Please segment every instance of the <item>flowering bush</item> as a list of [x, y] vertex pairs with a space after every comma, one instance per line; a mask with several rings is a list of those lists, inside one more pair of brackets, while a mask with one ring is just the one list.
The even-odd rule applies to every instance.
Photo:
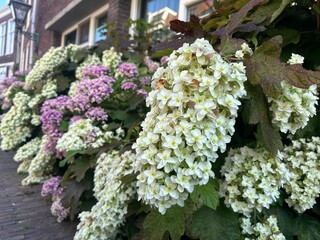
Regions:
[[[247, 0], [243, 1], [214, 1], [216, 11], [201, 20], [192, 15], [189, 22], [171, 21], [171, 29], [179, 33], [171, 42], [161, 42], [158, 48], [167, 46], [176, 50], [165, 50], [155, 54], [159, 57], [164, 53], [169, 55], [156, 62], [143, 55], [143, 63], [129, 58], [112, 48], [102, 53], [70, 47], [51, 50], [28, 75], [26, 87], [20, 83], [8, 90], [12, 104], [1, 125], [3, 149], [12, 149], [28, 141], [17, 152], [15, 160], [21, 162], [18, 171], [28, 173], [22, 184], [44, 182], [42, 195], [52, 195], [52, 213], [61, 221], [68, 217], [72, 219], [79, 213], [80, 221], [75, 239], [309, 239], [319, 239], [320, 217], [319, 211], [320, 167], [318, 157], [320, 128], [317, 103], [320, 80], [319, 61], [309, 46], [320, 45], [316, 18], [318, 6], [312, 1], [269, 1]], [[307, 31], [291, 20], [302, 14], [307, 23], [302, 21], [300, 26], [309, 26]], [[17, 128], [20, 135], [12, 137]]]
[[[142, 125], [143, 129], [134, 147], [137, 153], [136, 171], [139, 171], [137, 186], [139, 197], [149, 204], [156, 206], [161, 213], [165, 213], [166, 209], [176, 204], [183, 206], [188, 194], [193, 192], [194, 186], [206, 184], [210, 178], [215, 176], [211, 168], [218, 156], [216, 152], [220, 149], [223, 153], [226, 148], [226, 144], [230, 142], [234, 129], [235, 119], [240, 102], [238, 99], [246, 94], [243, 83], [246, 79], [244, 66], [240, 63], [233, 63], [229, 64], [223, 60], [219, 54], [215, 52], [209, 42], [200, 38], [190, 45], [186, 44], [170, 55], [167, 68], [160, 68], [156, 71], [152, 80], [152, 85], [155, 89], [149, 95], [147, 102], [151, 109]], [[230, 89], [229, 85], [235, 86]]]
[[128, 203], [133, 200], [133, 198], [136, 192], [135, 187], [135, 181], [127, 185], [123, 185], [121, 179], [125, 176], [132, 174], [134, 169], [133, 165], [136, 155], [131, 152], [126, 152], [121, 155], [116, 151], [112, 152], [107, 154], [103, 154], [98, 158], [96, 167], [94, 180], [95, 184], [94, 190], [95, 196], [98, 200], [97, 204], [93, 206], [90, 212], [82, 212], [79, 216], [81, 222], [80, 223], [77, 228], [78, 230], [75, 236], [75, 239], [112, 239], [116, 237], [119, 227], [123, 224], [127, 211]]

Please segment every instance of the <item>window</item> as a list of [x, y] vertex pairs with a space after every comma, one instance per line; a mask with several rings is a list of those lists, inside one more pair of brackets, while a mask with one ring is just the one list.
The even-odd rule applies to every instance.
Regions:
[[7, 77], [7, 67], [0, 67], [0, 79], [3, 79]]
[[6, 53], [8, 54], [12, 54], [14, 50], [14, 45], [15, 29], [15, 23], [13, 19], [8, 22], [8, 31], [7, 40]]
[[5, 53], [5, 49], [6, 33], [6, 23], [4, 23], [0, 25], [0, 56], [3, 56]]
[[65, 36], [65, 45], [72, 44], [76, 44], [77, 30], [75, 30], [71, 32], [66, 35]]
[[204, 0], [206, 1], [201, 1], [188, 7], [187, 14], [187, 19], [191, 19], [190, 18], [191, 15], [195, 15], [199, 17], [200, 18], [207, 16], [208, 14], [214, 10], [213, 1], [214, 0]]
[[104, 31], [104, 27], [107, 22], [107, 14], [101, 16], [96, 19], [96, 25], [95, 38], [95, 42], [102, 41], [100, 40], [105, 40], [106, 38], [106, 32]]
[[141, 5], [141, 12], [140, 17], [145, 19], [149, 22], [153, 22], [156, 24], [160, 24], [163, 26], [169, 26], [169, 22], [173, 19], [177, 18], [179, 9], [179, 0], [142, 0]]
[[82, 44], [88, 42], [89, 38], [89, 31], [90, 25], [90, 21], [85, 22], [84, 24], [80, 25], [79, 31], [80, 30], [79, 40], [79, 44]]

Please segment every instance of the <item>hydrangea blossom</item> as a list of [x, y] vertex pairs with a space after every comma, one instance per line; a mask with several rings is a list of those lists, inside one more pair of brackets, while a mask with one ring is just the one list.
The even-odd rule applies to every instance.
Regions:
[[[304, 89], [298, 88], [282, 80], [281, 85], [283, 91], [282, 94], [275, 98], [267, 97], [270, 104], [270, 110], [272, 114], [272, 123], [279, 127], [281, 132], [287, 133], [288, 132], [294, 134], [297, 130], [306, 126], [310, 118], [316, 114], [316, 106], [318, 98], [317, 87], [318, 86], [314, 85], [310, 86], [309, 89]], [[300, 55], [292, 54], [291, 60], [287, 61], [291, 64], [299, 64], [303, 63], [303, 59]]]
[[86, 112], [85, 117], [89, 118], [96, 121], [106, 121], [108, 117], [108, 116], [103, 108], [99, 107], [93, 107], [91, 108]]
[[253, 51], [252, 50], [247, 43], [243, 43], [241, 46], [241, 50], [236, 51], [235, 56], [235, 57], [239, 59], [243, 59], [246, 54], [252, 55]]
[[242, 218], [241, 220], [242, 224], [241, 222], [242, 233], [247, 236], [250, 236], [245, 238], [245, 240], [263, 240], [267, 239], [278, 240], [284, 240], [286, 239], [284, 235], [280, 232], [278, 225], [278, 221], [276, 217], [274, 216], [269, 216], [263, 223], [259, 222], [255, 223], [257, 224], [252, 224], [251, 219], [249, 218]]
[[285, 182], [289, 179], [290, 174], [285, 164], [264, 149], [252, 149], [247, 147], [243, 147], [238, 149], [231, 149], [226, 157], [225, 162], [221, 170], [222, 178], [223, 179], [220, 185], [220, 193], [225, 199], [226, 206], [231, 207], [234, 212], [242, 213], [247, 216], [250, 216], [251, 212], [255, 210], [261, 212], [263, 208], [270, 208], [268, 207], [280, 197], [280, 189]]
[[320, 160], [319, 162], [320, 154], [320, 137], [312, 137], [312, 139], [302, 139], [294, 140], [292, 146], [288, 146], [280, 153], [278, 155], [279, 160], [285, 162], [290, 172], [290, 180], [284, 186], [285, 189], [289, 196], [286, 200], [289, 206], [293, 208], [300, 213], [312, 208], [316, 203], [316, 198], [318, 198], [320, 194]]
[[1, 133], [2, 139], [1, 146], [2, 150], [11, 150], [18, 146], [22, 143], [26, 141], [27, 138], [31, 136], [31, 129], [28, 123], [32, 116], [32, 114], [28, 106], [28, 101], [31, 99], [28, 95], [22, 92], [18, 92], [15, 96], [13, 100], [14, 107], [13, 105], [4, 117], [1, 122]]
[[97, 78], [103, 75], [107, 75], [110, 72], [110, 68], [105, 66], [101, 66], [89, 65], [84, 68], [81, 74], [83, 78]]
[[19, 148], [14, 157], [14, 160], [18, 162], [19, 162], [33, 158], [38, 152], [40, 149], [41, 139], [38, 137], [36, 137]]
[[53, 202], [51, 206], [51, 211], [52, 215], [57, 217], [57, 222], [61, 222], [66, 218], [67, 218], [69, 214], [70, 208], [67, 208], [63, 207], [62, 202], [61, 203], [63, 189], [60, 186], [61, 178], [60, 176], [56, 176], [49, 179], [44, 182], [42, 188], [41, 194], [43, 197], [47, 196], [51, 196], [53, 201]]
[[127, 78], [132, 78], [138, 76], [139, 72], [139, 70], [135, 63], [124, 62], [119, 65], [117, 69], [116, 75]]
[[92, 103], [100, 103], [105, 100], [108, 99], [113, 90], [112, 86], [115, 81], [112, 77], [108, 76], [100, 76], [99, 78], [93, 79], [85, 79], [79, 82], [76, 87], [74, 96], [72, 96], [71, 108], [75, 110], [82, 111], [88, 110], [92, 105]]
[[234, 129], [235, 120], [240, 103], [238, 99], [246, 94], [243, 83], [246, 81], [245, 68], [242, 63], [227, 63], [222, 58], [213, 48], [207, 40], [197, 39], [192, 45], [185, 44], [179, 49], [171, 54], [166, 68], [158, 68], [153, 77], [152, 85], [154, 89], [147, 98], [147, 104], [151, 109], [142, 125], [143, 129], [133, 147], [137, 153], [136, 171], [139, 172], [137, 182], [139, 199], [143, 199], [147, 203], [157, 207], [161, 213], [165, 213], [166, 209], [175, 204], [183, 205], [188, 196], [193, 190], [195, 185], [204, 185], [214, 174], [211, 169], [213, 163], [217, 158], [217, 150], [225, 151], [226, 144], [230, 142]]
[[57, 177], [53, 177], [45, 181], [42, 186], [41, 195], [43, 197], [50, 195], [52, 196], [56, 196], [56, 197], [61, 195], [63, 190], [62, 187], [59, 186], [62, 178], [59, 176], [55, 176]]
[[112, 46], [109, 50], [105, 50], [103, 53], [102, 60], [104, 66], [109, 67], [112, 69], [113, 69], [117, 68], [120, 63], [122, 62], [121, 57], [122, 59], [122, 53], [120, 53], [116, 52], [114, 48]]
[[48, 136], [44, 135], [41, 140], [40, 149], [37, 154], [31, 161], [30, 166], [28, 169], [28, 176], [22, 181], [22, 185], [29, 185], [35, 183], [40, 183], [49, 178], [52, 171], [55, 158], [53, 154], [46, 151], [46, 146], [49, 140], [50, 140]]
[[87, 67], [88, 66], [92, 65], [97, 66], [102, 64], [101, 60], [100, 59], [96, 54], [94, 54], [87, 56], [87, 57], [84, 61], [84, 62], [80, 64], [78, 68], [76, 70], [76, 78], [80, 80], [81, 78], [82, 80], [82, 74], [83, 72]]
[[146, 58], [145, 56], [144, 62], [147, 67], [149, 73], [154, 73], [160, 66], [160, 64], [159, 63], [154, 61], [148, 56]]
[[115, 139], [120, 139], [120, 136], [118, 134], [116, 135], [111, 131], [106, 131], [107, 125], [103, 125], [104, 131], [98, 127], [93, 124], [93, 120], [89, 119], [81, 119], [71, 125], [68, 130], [57, 142], [56, 149], [62, 152], [67, 151], [85, 150], [92, 148], [98, 148], [102, 146], [106, 143], [111, 141]]
[[99, 202], [92, 208], [90, 212], [83, 212], [79, 214], [80, 222], [77, 228], [78, 230], [74, 238], [75, 240], [92, 239], [115, 239], [118, 229], [124, 222], [127, 211], [128, 203], [132, 200], [136, 193], [135, 186], [135, 181], [127, 185], [122, 184], [122, 178], [133, 173], [134, 169], [133, 164], [136, 155], [129, 151], [128, 151], [119, 156], [119, 152], [115, 151], [102, 154], [97, 161], [97, 166], [95, 170], [94, 182], [95, 186], [94, 188], [95, 196]]
[[26, 80], [27, 85], [31, 86], [42, 80], [46, 77], [46, 75], [54, 71], [55, 68], [61, 65], [65, 62], [67, 61], [67, 56], [68, 58], [67, 51], [62, 47], [60, 47], [56, 48], [52, 47], [37, 61], [36, 62], [31, 72], [27, 75]]

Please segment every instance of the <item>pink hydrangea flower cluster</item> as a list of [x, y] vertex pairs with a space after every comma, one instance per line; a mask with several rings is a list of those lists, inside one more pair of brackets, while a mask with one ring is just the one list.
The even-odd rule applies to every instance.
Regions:
[[61, 178], [60, 176], [56, 176], [49, 179], [45, 181], [42, 187], [41, 196], [45, 197], [47, 196], [51, 196], [53, 201], [51, 208], [51, 211], [52, 215], [56, 216], [58, 222], [62, 222], [65, 218], [67, 218], [69, 214], [70, 208], [66, 208], [63, 206], [61, 201], [62, 197], [63, 188], [61, 187], [60, 186]]
[[83, 78], [97, 78], [103, 75], [107, 75], [110, 71], [110, 69], [109, 67], [101, 66], [97, 66], [91, 65], [93, 66], [89, 66], [85, 67], [81, 74]]
[[74, 116], [70, 119], [69, 123], [70, 125], [84, 118], [82, 117], [84, 116], [77, 115], [75, 116]]
[[144, 61], [145, 65], [147, 66], [149, 74], [150, 73], [154, 73], [160, 66], [161, 65], [157, 62], [153, 61], [150, 57], [146, 57]]
[[0, 100], [1, 108], [4, 110], [10, 108], [12, 104], [10, 100], [6, 98], [7, 94], [8, 91], [10, 87], [13, 88], [14, 88], [24, 87], [24, 82], [21, 81], [17, 78], [13, 76], [14, 77], [7, 78], [0, 82]]
[[41, 195], [43, 197], [49, 196], [49, 195], [57, 197], [61, 195], [62, 193], [62, 188], [60, 187], [60, 183], [62, 178], [59, 176], [55, 176], [57, 177], [53, 177], [45, 181], [42, 186]]
[[[41, 115], [42, 129], [45, 134], [49, 136], [50, 140], [47, 143], [45, 147], [46, 152], [51, 153], [55, 152], [55, 147], [58, 140], [63, 134], [63, 133], [59, 128], [59, 126], [63, 118], [63, 115], [64, 111], [68, 109], [70, 105], [71, 100], [70, 97], [66, 96], [59, 96], [59, 97], [45, 101], [41, 109]], [[61, 157], [61, 153], [57, 153], [57, 157]]]
[[126, 90], [136, 90], [138, 86], [133, 82], [123, 82], [121, 85], [121, 89]]
[[136, 64], [127, 62], [123, 62], [125, 63], [120, 64], [117, 70], [117, 72], [120, 76], [129, 78], [133, 78], [139, 75], [139, 70]]
[[112, 77], [108, 76], [100, 76], [100, 77], [93, 79], [85, 79], [80, 82], [77, 86], [76, 89], [76, 93], [74, 97], [73, 95], [71, 106], [74, 109], [80, 111], [85, 111], [89, 109], [91, 107], [92, 103], [98, 103], [98, 104], [109, 98], [110, 94], [114, 91], [113, 90], [112, 86], [115, 81]]
[[108, 118], [108, 116], [104, 109], [100, 107], [93, 107], [91, 108], [86, 112], [85, 117], [89, 118], [93, 120], [100, 121], [106, 121]]

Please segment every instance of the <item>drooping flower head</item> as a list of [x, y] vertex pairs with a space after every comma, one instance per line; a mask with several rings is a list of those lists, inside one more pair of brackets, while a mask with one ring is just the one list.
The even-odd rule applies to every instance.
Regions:
[[161, 213], [165, 213], [166, 209], [175, 204], [183, 205], [188, 196], [193, 191], [194, 186], [206, 184], [210, 177], [214, 176], [211, 168], [217, 157], [217, 150], [225, 151], [227, 143], [231, 141], [231, 136], [234, 132], [235, 119], [240, 103], [238, 99], [246, 94], [243, 83], [246, 81], [245, 68], [242, 63], [227, 63], [222, 58], [213, 48], [207, 40], [198, 39], [192, 44], [185, 44], [176, 51], [172, 53], [168, 59], [166, 68], [158, 68], [153, 77], [152, 82], [153, 91], [149, 95], [146, 102], [151, 108], [142, 125], [143, 129], [133, 147], [137, 153], [136, 171], [138, 172], [138, 196], [147, 203], [157, 207]]

